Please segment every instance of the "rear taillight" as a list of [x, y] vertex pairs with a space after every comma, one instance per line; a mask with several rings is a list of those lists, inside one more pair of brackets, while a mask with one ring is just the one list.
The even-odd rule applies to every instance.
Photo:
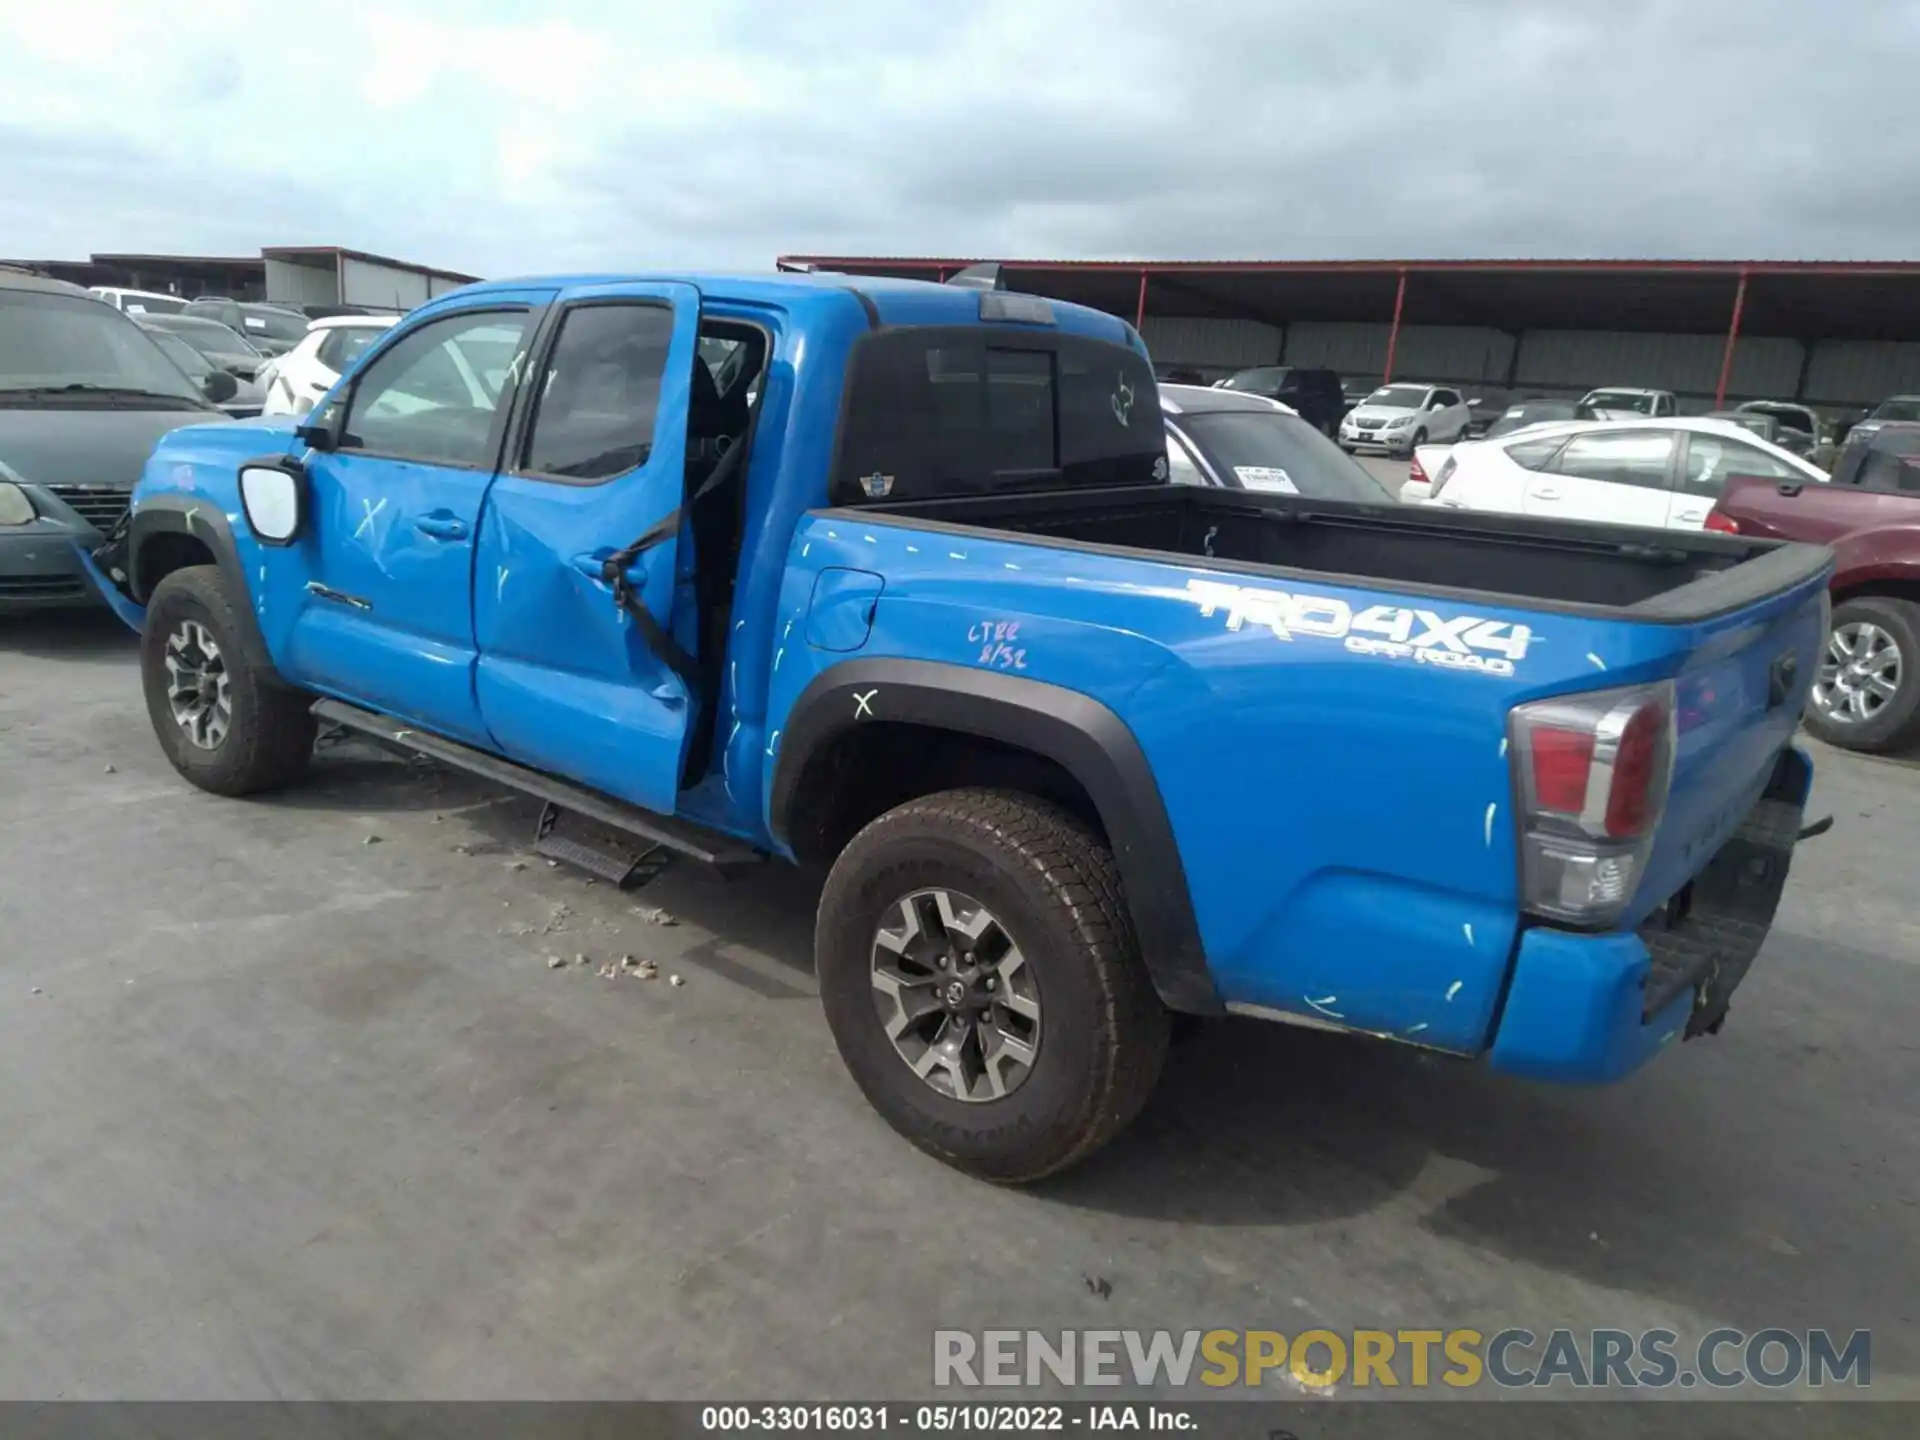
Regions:
[[1741, 534], [1737, 521], [1716, 508], [1708, 512], [1703, 525], [1706, 530], [1729, 534]]
[[1428, 483], [1429, 479], [1419, 459], [1416, 455], [1409, 463], [1408, 480], [1415, 483]]
[[1454, 457], [1449, 456], [1443, 463], [1430, 485], [1429, 498], [1437, 497], [1447, 482], [1457, 470], [1457, 463]]
[[1635, 894], [1667, 796], [1674, 753], [1674, 692], [1671, 682], [1533, 701], [1510, 711], [1510, 749], [1518, 780], [1522, 883], [1525, 908], [1538, 916], [1588, 926], [1607, 926], [1617, 920]]

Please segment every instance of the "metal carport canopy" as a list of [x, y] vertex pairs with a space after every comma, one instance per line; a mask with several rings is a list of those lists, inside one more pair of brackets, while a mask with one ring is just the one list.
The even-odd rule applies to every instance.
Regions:
[[[1920, 262], [1572, 260], [1245, 261], [1100, 261], [1016, 260], [1000, 262], [1006, 286], [1138, 318], [1143, 281], [1149, 310], [1155, 315], [1253, 319], [1282, 324], [1300, 321], [1387, 321], [1405, 276], [1403, 324], [1485, 326], [1515, 333], [1538, 328], [1720, 333], [1729, 329], [1740, 282], [1748, 281], [1740, 332], [1803, 339], [1920, 340]], [[778, 263], [847, 273], [941, 279], [978, 260], [965, 258], [879, 258], [793, 254]]]

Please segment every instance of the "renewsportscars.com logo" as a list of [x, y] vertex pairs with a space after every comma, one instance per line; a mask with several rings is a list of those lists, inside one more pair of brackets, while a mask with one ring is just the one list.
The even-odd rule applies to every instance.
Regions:
[[1689, 1345], [1673, 1330], [1554, 1329], [1543, 1336], [1515, 1326], [1489, 1334], [1474, 1329], [1310, 1330], [1291, 1336], [1270, 1330], [1151, 1331], [935, 1331], [933, 1351], [933, 1384], [942, 1387], [1096, 1386], [1254, 1388], [1278, 1384], [1315, 1389], [1453, 1387], [1624, 1389], [1782, 1387], [1871, 1384], [1871, 1331], [1855, 1330], [1840, 1342], [1828, 1331], [1714, 1329]]
[[1425, 609], [1378, 605], [1356, 612], [1344, 600], [1200, 579], [1187, 580], [1188, 595], [1206, 619], [1224, 611], [1228, 631], [1239, 631], [1249, 624], [1269, 631], [1278, 639], [1291, 642], [1298, 636], [1342, 640], [1348, 652], [1510, 677], [1535, 639], [1529, 626], [1468, 615], [1446, 617]]

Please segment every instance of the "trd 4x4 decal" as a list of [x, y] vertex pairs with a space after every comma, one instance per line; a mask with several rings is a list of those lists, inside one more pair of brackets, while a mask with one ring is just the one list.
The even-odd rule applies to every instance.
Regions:
[[1190, 578], [1186, 590], [1204, 618], [1225, 611], [1227, 630], [1238, 631], [1248, 624], [1268, 629], [1279, 640], [1291, 642], [1298, 636], [1342, 640], [1348, 652], [1504, 676], [1513, 676], [1515, 664], [1524, 658], [1533, 639], [1529, 626], [1468, 615], [1446, 617], [1425, 609], [1376, 605], [1356, 613], [1344, 600]]

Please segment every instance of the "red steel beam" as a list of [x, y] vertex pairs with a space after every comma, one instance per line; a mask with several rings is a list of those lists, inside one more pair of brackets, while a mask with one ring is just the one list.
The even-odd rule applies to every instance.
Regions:
[[1143, 267], [1140, 272], [1136, 318], [1135, 327], [1136, 331], [1142, 331], [1144, 326], [1148, 279], [1148, 271]]
[[1749, 274], [1744, 268], [1739, 275], [1729, 330], [1726, 337], [1714, 403], [1716, 410], [1723, 407], [1728, 386], [1747, 293]]
[[1383, 384], [1391, 381], [1393, 370], [1398, 335], [1400, 330], [1407, 282], [1407, 271], [1403, 267], [1399, 272], [1392, 320], [1387, 351]]

